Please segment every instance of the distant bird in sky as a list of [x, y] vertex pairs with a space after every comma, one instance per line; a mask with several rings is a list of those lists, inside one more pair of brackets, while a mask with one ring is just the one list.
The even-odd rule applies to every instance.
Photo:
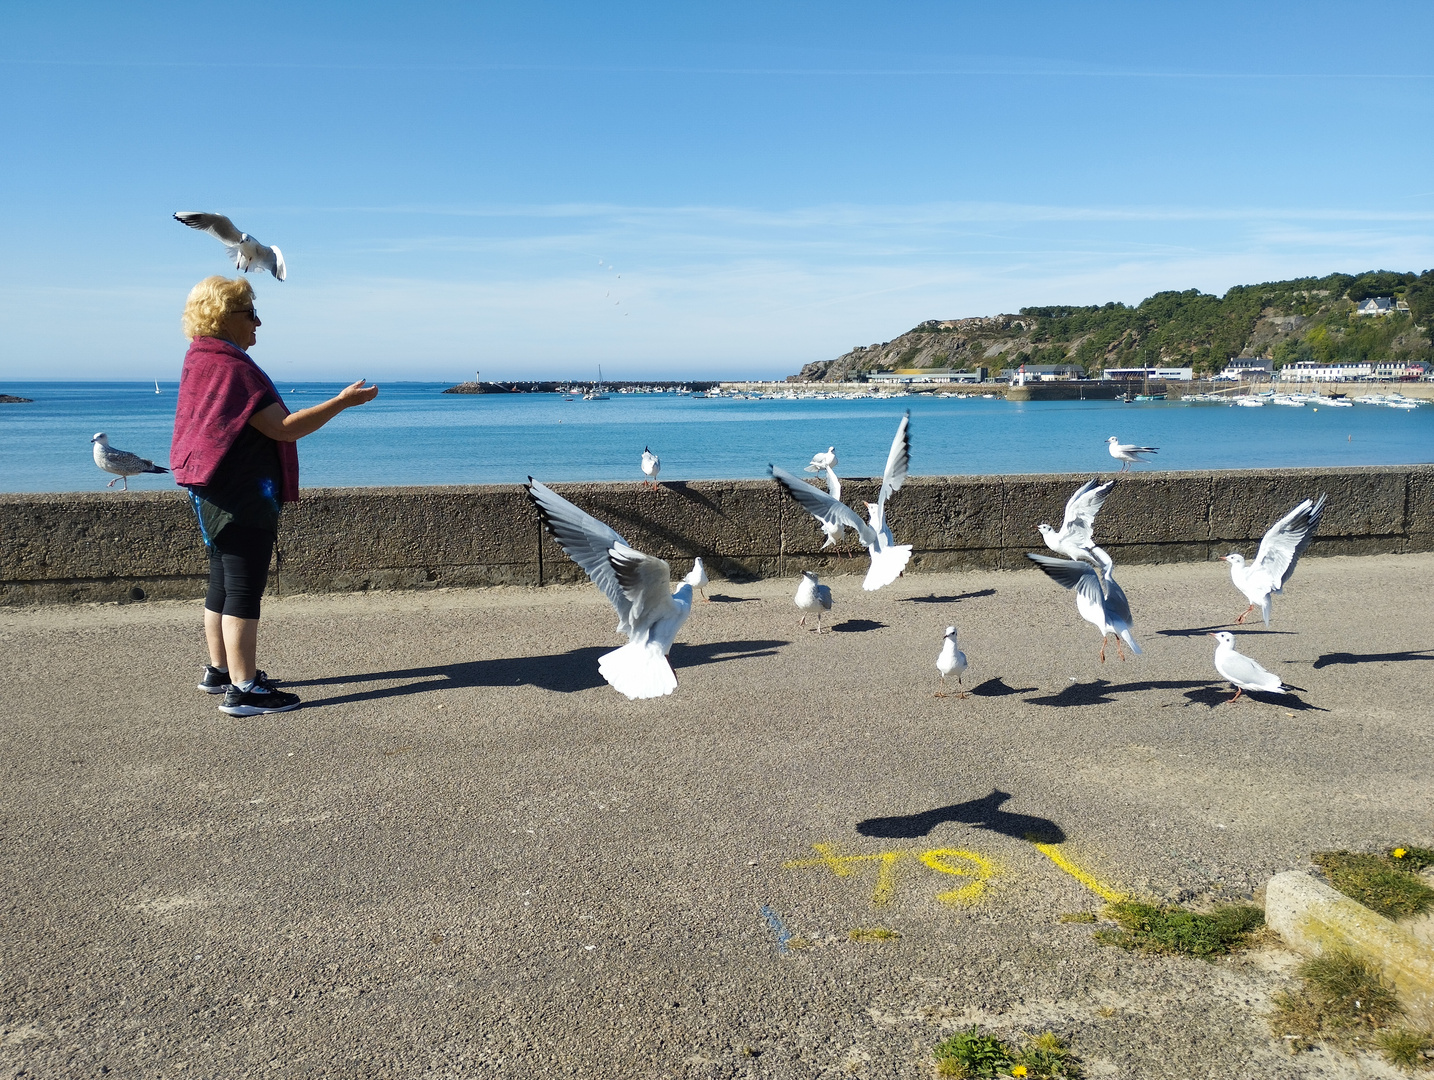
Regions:
[[1134, 654], [1139, 655], [1143, 652], [1132, 636], [1133, 619], [1125, 593], [1113, 578], [1109, 578], [1103, 591], [1100, 576], [1094, 568], [1086, 562], [1060, 559], [1028, 552], [1027, 557], [1037, 563], [1046, 574], [1065, 588], [1075, 590], [1077, 610], [1081, 617], [1102, 631], [1100, 662], [1105, 663], [1106, 637], [1115, 634], [1118, 657], [1125, 660], [1119, 644], [1122, 638]]
[[[936, 696], [945, 697], [945, 680], [948, 675], [955, 674], [959, 685], [962, 681], [962, 676], [968, 666], [966, 655], [957, 646], [957, 629], [953, 626], [948, 626], [945, 631], [944, 640], [936, 661], [936, 666], [942, 677], [942, 689]], [[967, 693], [963, 691], [957, 696], [966, 697]]]
[[712, 602], [705, 594], [705, 588], [709, 583], [709, 578], [705, 570], [705, 566], [701, 557], [696, 557], [691, 571], [684, 580], [688, 583], [702, 595], [704, 602]]
[[92, 438], [94, 462], [99, 468], [117, 476], [105, 486], [111, 487], [122, 478], [124, 482], [123, 490], [127, 490], [127, 481], [129, 476], [145, 473], [163, 474], [171, 471], [133, 453], [112, 448], [109, 444], [107, 434], [99, 431]]
[[1218, 673], [1236, 687], [1236, 692], [1229, 702], [1237, 700], [1243, 691], [1257, 691], [1282, 694], [1286, 693], [1281, 679], [1266, 670], [1254, 660], [1237, 651], [1234, 646], [1234, 635], [1226, 630], [1210, 634], [1217, 642], [1214, 658], [1214, 665]]
[[833, 445], [825, 452], [820, 452], [814, 455], [809, 465], [805, 467], [805, 471], [815, 473], [835, 468], [838, 463], [838, 459]]
[[653, 454], [648, 447], [645, 447], [641, 458], [641, 469], [648, 478], [645, 482], [648, 486], [657, 487], [656, 481], [660, 470], [660, 460], [657, 455]]
[[810, 571], [803, 571], [794, 599], [795, 605], [804, 612], [798, 625], [806, 626], [806, 612], [816, 611], [816, 631], [819, 635], [822, 631], [821, 620], [822, 613], [830, 611], [833, 603], [830, 588], [825, 585], [819, 584], [817, 575]]
[[1120, 444], [1117, 436], [1111, 436], [1107, 441], [1110, 455], [1115, 459], [1123, 462], [1121, 472], [1127, 471], [1131, 464], [1146, 463], [1145, 459], [1137, 456], [1141, 454], [1152, 454], [1158, 452], [1158, 448], [1137, 446], [1132, 444]]
[[836, 498], [781, 468], [769, 464], [769, 472], [821, 525], [830, 540], [834, 539], [831, 527], [837, 525], [854, 529], [869, 552], [871, 563], [863, 584], [863, 590], [874, 591], [890, 583], [900, 576], [912, 554], [912, 544], [896, 544], [885, 519], [885, 509], [888, 498], [903, 486], [908, 476], [910, 449], [910, 413], [908, 410], [900, 422], [887, 459], [877, 503], [867, 503], [868, 520], [864, 521], [849, 507]]
[[693, 587], [690, 578], [672, 592], [669, 563], [633, 549], [617, 532], [530, 477], [526, 490], [543, 523], [569, 557], [583, 569], [609, 600], [620, 617], [616, 632], [628, 635], [629, 643], [598, 658], [599, 672], [612, 686], [631, 700], [670, 695], [678, 684], [667, 657], [678, 631], [691, 613]]
[[282, 253], [277, 246], [266, 246], [253, 237], [237, 229], [227, 216], [215, 213], [180, 211], [173, 215], [175, 219], [192, 228], [205, 232], [221, 241], [238, 270], [246, 273], [253, 268], [270, 271], [279, 282], [286, 279], [286, 269]]
[[1269, 626], [1272, 594], [1282, 592], [1283, 586], [1291, 578], [1298, 560], [1311, 541], [1321, 518], [1327, 495], [1321, 494], [1317, 500], [1305, 499], [1272, 526], [1263, 537], [1253, 563], [1248, 565], [1242, 555], [1234, 552], [1222, 558], [1229, 564], [1233, 584], [1249, 599], [1249, 607], [1235, 621], [1239, 625], [1258, 605], [1265, 625]]
[[1059, 532], [1044, 522], [1038, 526], [1046, 544], [1051, 550], [1070, 559], [1090, 562], [1100, 570], [1103, 578], [1107, 578], [1113, 567], [1113, 560], [1103, 549], [1095, 545], [1093, 535], [1095, 517], [1114, 485], [1114, 480], [1101, 483], [1092, 479], [1078, 489], [1067, 502], [1062, 526]]

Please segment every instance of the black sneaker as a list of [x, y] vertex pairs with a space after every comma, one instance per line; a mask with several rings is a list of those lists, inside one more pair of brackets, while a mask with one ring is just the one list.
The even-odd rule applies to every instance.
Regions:
[[199, 689], [207, 693], [217, 695], [225, 692], [230, 686], [228, 673], [220, 671], [211, 665], [206, 665], [201, 681], [197, 684]]
[[220, 711], [232, 716], [249, 716], [289, 711], [299, 706], [301, 699], [296, 695], [278, 690], [256, 681], [254, 687], [248, 692], [231, 685], [226, 692], [223, 703], [219, 707]]

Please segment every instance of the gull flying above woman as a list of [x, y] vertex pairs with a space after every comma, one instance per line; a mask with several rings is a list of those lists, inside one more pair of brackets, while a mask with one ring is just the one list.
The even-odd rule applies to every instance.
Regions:
[[670, 695], [678, 685], [667, 656], [677, 633], [691, 612], [693, 583], [702, 570], [697, 566], [674, 593], [671, 589], [671, 571], [667, 562], [635, 550], [613, 529], [530, 477], [526, 490], [543, 523], [569, 557], [583, 569], [609, 600], [620, 617], [616, 632], [626, 634], [630, 643], [599, 657], [599, 672], [612, 686], [631, 700]]
[[1027, 557], [1038, 564], [1047, 575], [1065, 588], [1075, 590], [1078, 615], [1102, 631], [1100, 662], [1105, 663], [1106, 637], [1115, 634], [1118, 657], [1125, 660], [1119, 644], [1122, 638], [1134, 654], [1141, 655], [1142, 651], [1132, 636], [1133, 617], [1125, 594], [1114, 578], [1108, 578], [1103, 591], [1099, 574], [1090, 564], [1081, 561], [1058, 559], [1028, 552]]
[[877, 503], [867, 503], [868, 521], [863, 521], [853, 510], [838, 499], [778, 467], [769, 464], [769, 473], [820, 523], [830, 542], [841, 535], [840, 527], [852, 528], [869, 551], [871, 564], [863, 583], [863, 590], [874, 591], [890, 583], [900, 576], [911, 556], [912, 544], [896, 544], [885, 520], [885, 508], [888, 498], [903, 486], [908, 476], [910, 448], [909, 424], [910, 414], [908, 410], [901, 420], [887, 459]]
[[1269, 626], [1272, 594], [1280, 592], [1293, 574], [1297, 561], [1309, 544], [1319, 523], [1327, 497], [1322, 493], [1317, 500], [1306, 499], [1273, 525], [1263, 537], [1253, 563], [1248, 565], [1242, 555], [1234, 552], [1222, 558], [1229, 564], [1233, 584], [1249, 599], [1249, 607], [1235, 621], [1239, 625], [1258, 605], [1265, 625]]
[[266, 246], [253, 237], [238, 230], [227, 216], [215, 213], [180, 211], [173, 215], [175, 219], [190, 227], [207, 233], [222, 242], [238, 270], [245, 272], [255, 268], [270, 271], [277, 280], [282, 281], [286, 279], [286, 268], [282, 254], [278, 246]]

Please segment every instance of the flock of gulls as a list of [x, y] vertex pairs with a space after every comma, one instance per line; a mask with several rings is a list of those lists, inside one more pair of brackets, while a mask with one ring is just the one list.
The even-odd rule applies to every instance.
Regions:
[[[599, 671], [612, 686], [632, 700], [671, 695], [678, 683], [667, 657], [678, 632], [692, 611], [693, 593], [709, 582], [701, 557], [674, 592], [668, 562], [636, 550], [614, 530], [531, 477], [526, 490], [545, 527], [611, 602], [619, 618], [617, 630], [629, 643], [599, 657]], [[1107, 643], [1113, 636], [1118, 657], [1125, 660], [1124, 647], [1141, 656], [1128, 597], [1115, 579], [1113, 558], [1095, 542], [1096, 517], [1117, 482], [1092, 479], [1077, 489], [1067, 502], [1061, 528], [1042, 523], [1037, 527], [1052, 555], [1030, 553], [1026, 556], [1058, 584], [1074, 592], [1077, 614], [1102, 632], [1099, 661], [1104, 664]], [[912, 544], [897, 544], [886, 519], [887, 501], [905, 485], [910, 463], [910, 411], [901, 419], [884, 467], [877, 501], [865, 503], [866, 518], [842, 501], [835, 446], [814, 455], [805, 472], [823, 474], [826, 490], [773, 464], [768, 474], [815, 519], [827, 539], [822, 549], [841, 543], [850, 528], [866, 548], [870, 562], [862, 587], [876, 592], [901, 576], [912, 554]], [[1225, 556], [1233, 582], [1251, 605], [1235, 621], [1241, 624], [1257, 607], [1268, 626], [1272, 596], [1282, 591], [1317, 529], [1327, 499], [1305, 499], [1268, 529], [1252, 562], [1235, 552]], [[1282, 680], [1236, 650], [1232, 633], [1211, 633], [1216, 640], [1214, 667], [1236, 690], [1231, 702], [1247, 691], [1287, 693]], [[794, 598], [802, 627], [814, 613], [816, 634], [823, 633], [822, 616], [833, 608], [832, 590], [813, 571], [802, 571]], [[948, 675], [961, 682], [969, 661], [959, 647], [956, 626], [947, 626], [936, 661], [943, 698]], [[1113, 435], [1108, 441], [1110, 455], [1123, 463], [1122, 472], [1158, 449], [1121, 443]], [[661, 462], [646, 446], [640, 464], [648, 485], [655, 485]]]

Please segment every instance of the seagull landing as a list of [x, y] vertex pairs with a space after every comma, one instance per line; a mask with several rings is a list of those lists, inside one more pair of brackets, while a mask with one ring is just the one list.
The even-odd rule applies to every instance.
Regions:
[[[964, 653], [957, 648], [957, 632], [955, 626], [948, 626], [945, 632], [943, 644], [936, 661], [936, 666], [942, 677], [942, 690], [934, 696], [945, 697], [945, 678], [954, 673], [958, 679], [958, 684], [962, 684], [962, 676], [967, 668], [967, 659]], [[963, 698], [969, 696], [964, 690], [956, 696]]]
[[1103, 580], [1108, 580], [1113, 567], [1113, 560], [1103, 549], [1095, 545], [1093, 538], [1094, 519], [1114, 485], [1114, 479], [1101, 484], [1092, 479], [1078, 489], [1067, 502], [1062, 526], [1059, 532], [1044, 522], [1038, 527], [1047, 546], [1056, 553], [1070, 559], [1089, 562], [1100, 570]]
[[105, 486], [112, 487], [115, 482], [124, 481], [123, 490], [127, 491], [127, 481], [129, 476], [144, 473], [169, 473], [167, 468], [155, 465], [153, 461], [141, 458], [132, 453], [111, 448], [106, 434], [102, 432], [95, 434], [92, 439], [94, 461], [99, 468], [117, 476]]
[[1235, 620], [1238, 626], [1258, 605], [1265, 625], [1269, 626], [1272, 593], [1280, 593], [1292, 575], [1297, 561], [1312, 539], [1323, 512], [1326, 496], [1322, 494], [1315, 500], [1306, 499], [1273, 525], [1263, 537], [1253, 564], [1248, 564], [1242, 555], [1235, 552], [1221, 558], [1229, 564], [1233, 583], [1249, 600], [1249, 607]]
[[276, 246], [265, 246], [252, 236], [237, 229], [229, 218], [221, 214], [189, 211], [180, 211], [173, 215], [175, 219], [192, 228], [205, 232], [221, 241], [238, 270], [246, 273], [251, 269], [268, 270], [279, 282], [286, 279], [286, 269], [281, 250]]
[[804, 468], [806, 472], [814, 473], [834, 469], [839, 462], [833, 445], [825, 452], [821, 452], [814, 455], [809, 465]]
[[819, 584], [817, 575], [810, 571], [803, 571], [794, 599], [796, 606], [804, 612], [798, 624], [805, 627], [806, 619], [806, 612], [816, 610], [816, 633], [822, 633], [821, 622], [821, 613], [830, 611], [833, 603], [829, 586]]
[[704, 602], [712, 602], [705, 594], [705, 586], [710, 583], [701, 557], [695, 557], [693, 564], [693, 568], [683, 580], [702, 595]]
[[1137, 446], [1132, 444], [1121, 444], [1116, 436], [1111, 436], [1107, 441], [1110, 455], [1115, 459], [1123, 462], [1121, 472], [1127, 471], [1131, 464], [1146, 463], [1145, 459], [1141, 458], [1139, 454], [1152, 454], [1158, 452], [1158, 448]]
[[1287, 692], [1279, 678], [1265, 669], [1252, 659], [1236, 651], [1234, 644], [1234, 635], [1227, 631], [1209, 634], [1218, 641], [1214, 657], [1214, 666], [1220, 675], [1236, 687], [1236, 693], [1229, 701], [1236, 701], [1244, 690], [1283, 694]]
[[1100, 662], [1105, 663], [1106, 638], [1112, 634], [1116, 635], [1116, 646], [1119, 659], [1125, 660], [1120, 644], [1122, 638], [1136, 656], [1143, 652], [1132, 636], [1133, 619], [1126, 596], [1114, 578], [1108, 580], [1103, 591], [1099, 575], [1093, 567], [1082, 561], [1056, 559], [1049, 556], [1028, 553], [1027, 557], [1038, 564], [1045, 573], [1063, 587], [1075, 590], [1077, 610], [1081, 617], [1103, 631]]
[[652, 453], [649, 448], [645, 447], [641, 459], [641, 469], [648, 479], [644, 482], [647, 486], [658, 487], [656, 482], [660, 469], [660, 460], [657, 455]]
[[667, 562], [632, 549], [618, 533], [530, 477], [526, 493], [537, 509], [541, 520], [569, 557], [581, 567], [606, 596], [620, 617], [617, 632], [628, 635], [629, 644], [598, 657], [599, 671], [612, 686], [631, 700], [670, 695], [678, 685], [667, 656], [677, 633], [691, 612], [692, 584], [684, 582], [675, 592], [671, 591], [671, 573]]

